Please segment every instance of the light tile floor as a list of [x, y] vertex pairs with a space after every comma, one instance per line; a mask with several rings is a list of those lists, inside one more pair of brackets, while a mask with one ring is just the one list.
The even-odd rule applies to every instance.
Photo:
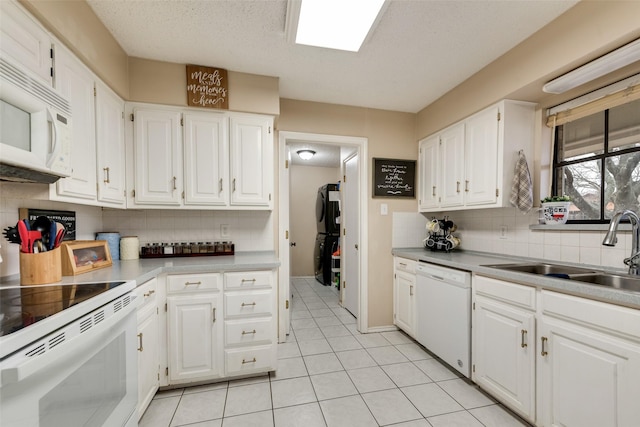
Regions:
[[278, 368], [276, 372], [253, 378], [158, 392], [140, 422], [141, 427], [173, 427], [181, 426], [202, 427], [324, 427], [392, 426], [417, 427], [493, 427], [528, 426], [525, 422], [514, 416], [468, 381], [462, 378], [401, 331], [362, 334], [357, 331], [355, 318], [339, 306], [337, 289], [323, 286], [311, 278], [292, 278], [291, 333], [286, 342], [278, 345]]

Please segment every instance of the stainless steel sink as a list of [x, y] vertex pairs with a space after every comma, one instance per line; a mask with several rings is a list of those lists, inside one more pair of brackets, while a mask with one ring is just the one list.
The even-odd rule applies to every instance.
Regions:
[[605, 273], [601, 273], [599, 274], [583, 275], [570, 278], [573, 280], [598, 285], [604, 286], [637, 292], [640, 292], [640, 277], [620, 275]]
[[541, 275], [548, 275], [569, 278], [573, 275], [580, 274], [594, 274], [598, 272], [591, 269], [543, 263], [522, 263], [520, 264], [502, 264], [484, 265], [484, 267], [488, 267], [506, 270]]

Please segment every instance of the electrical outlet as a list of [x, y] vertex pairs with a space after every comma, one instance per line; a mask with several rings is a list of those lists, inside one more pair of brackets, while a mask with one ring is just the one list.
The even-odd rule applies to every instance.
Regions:
[[221, 238], [229, 238], [230, 236], [230, 232], [229, 225], [227, 224], [221, 224], [220, 227], [220, 232]]
[[501, 226], [500, 227], [500, 234], [499, 238], [502, 239], [507, 239], [507, 234], [508, 230], [507, 226], [503, 226], [505, 225]]

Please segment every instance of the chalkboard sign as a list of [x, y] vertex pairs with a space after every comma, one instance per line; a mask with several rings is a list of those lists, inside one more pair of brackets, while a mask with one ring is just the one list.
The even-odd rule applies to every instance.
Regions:
[[186, 65], [187, 79], [187, 101], [189, 106], [202, 107], [218, 109], [228, 109], [228, 85], [227, 70], [223, 69], [193, 65]]
[[31, 222], [35, 221], [37, 217], [42, 216], [48, 217], [50, 220], [58, 222], [65, 226], [66, 233], [63, 239], [64, 241], [75, 240], [77, 227], [76, 220], [76, 213], [72, 211], [45, 210], [41, 209], [19, 208], [19, 219], [27, 219]]
[[400, 197], [415, 198], [415, 171], [416, 161], [411, 160], [385, 159], [373, 158], [373, 197]]

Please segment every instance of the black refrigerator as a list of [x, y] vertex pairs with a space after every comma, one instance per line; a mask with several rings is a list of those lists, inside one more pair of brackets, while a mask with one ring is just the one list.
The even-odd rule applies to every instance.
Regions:
[[317, 235], [314, 253], [315, 277], [321, 283], [326, 286], [331, 285], [331, 278], [332, 254], [339, 248], [339, 236], [340, 228], [339, 219], [340, 218], [338, 184], [326, 184], [318, 189], [316, 204], [316, 213]]

